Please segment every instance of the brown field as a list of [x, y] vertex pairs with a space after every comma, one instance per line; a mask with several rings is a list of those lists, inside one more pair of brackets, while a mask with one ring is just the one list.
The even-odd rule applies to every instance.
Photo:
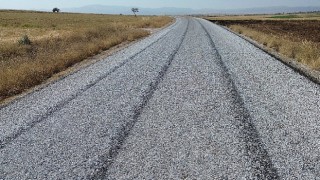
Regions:
[[264, 45], [277, 51], [284, 56], [295, 59], [315, 70], [320, 70], [320, 14], [303, 14], [297, 15], [292, 14], [288, 15], [274, 15], [252, 16], [232, 16], [212, 17], [206, 18], [211, 21], [221, 25], [229, 27], [232, 30], [249, 37]]
[[[121, 43], [133, 41], [139, 38], [147, 36], [150, 33], [144, 28], [160, 28], [171, 22], [173, 18], [162, 16], [140, 16], [136, 17], [132, 16], [112, 15], [79, 14], [34, 12], [20, 11], [6, 11], [2, 10], [0, 13], [0, 100], [10, 96], [15, 95], [46, 80], [56, 73], [64, 70], [72, 65]], [[26, 34], [31, 41], [31, 44], [18, 43]]]
[[286, 21], [287, 20], [320, 20], [320, 13], [301, 13], [299, 14], [278, 14], [254, 15], [223, 15], [211, 16], [205, 17], [205, 18], [213, 20], [275, 20], [277, 21], [282, 20]]

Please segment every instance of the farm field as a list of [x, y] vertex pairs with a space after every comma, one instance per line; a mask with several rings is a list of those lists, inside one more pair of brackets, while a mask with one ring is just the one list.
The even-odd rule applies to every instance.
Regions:
[[229, 28], [238, 33], [245, 35], [269, 48], [275, 50], [285, 57], [293, 58], [315, 70], [320, 70], [320, 14], [312, 13], [308, 14], [299, 14], [277, 15], [259, 15], [255, 16], [251, 15], [245, 16], [226, 16], [206, 17], [206, 19], [218, 24], [229, 27]]
[[320, 20], [320, 13], [302, 13], [300, 14], [275, 14], [257, 15], [224, 15], [210, 16], [206, 17], [207, 19], [218, 20], [286, 20]]
[[0, 17], [0, 100], [10, 96], [18, 94], [29, 88], [41, 83], [56, 73], [62, 71], [75, 64], [87, 58], [124, 42], [129, 42], [146, 36], [150, 33], [144, 28], [160, 28], [171, 22], [172, 18], [164, 16], [141, 16], [105, 15], [85, 14], [51, 13], [24, 11], [12, 11], [0, 10]]

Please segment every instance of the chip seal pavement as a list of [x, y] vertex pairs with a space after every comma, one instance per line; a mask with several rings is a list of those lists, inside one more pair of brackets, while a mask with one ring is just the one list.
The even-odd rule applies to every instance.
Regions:
[[174, 24], [127, 48], [11, 103], [0, 109], [0, 179], [320, 179], [320, 87], [243, 39], [208, 21], [189, 17], [179, 17]]

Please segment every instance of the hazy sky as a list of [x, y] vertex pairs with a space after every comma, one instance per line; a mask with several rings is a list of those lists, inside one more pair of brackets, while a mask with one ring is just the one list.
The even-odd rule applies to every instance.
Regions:
[[111, 5], [144, 7], [150, 7], [154, 8], [161, 7], [175, 7], [190, 8], [199, 9], [203, 8], [220, 9], [229, 9], [246, 8], [259, 7], [282, 6], [320, 6], [320, 0], [0, 0], [0, 9], [50, 9], [53, 7], [65, 8], [72, 7], [79, 7], [92, 4]]

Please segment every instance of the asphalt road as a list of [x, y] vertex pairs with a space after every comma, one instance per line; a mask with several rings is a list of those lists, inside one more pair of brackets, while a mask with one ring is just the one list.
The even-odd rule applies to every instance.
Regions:
[[204, 20], [193, 18], [179, 18], [173, 25], [109, 57], [15, 101], [0, 109], [0, 179], [320, 179], [320, 86], [312, 82], [239, 37], [218, 26]]

